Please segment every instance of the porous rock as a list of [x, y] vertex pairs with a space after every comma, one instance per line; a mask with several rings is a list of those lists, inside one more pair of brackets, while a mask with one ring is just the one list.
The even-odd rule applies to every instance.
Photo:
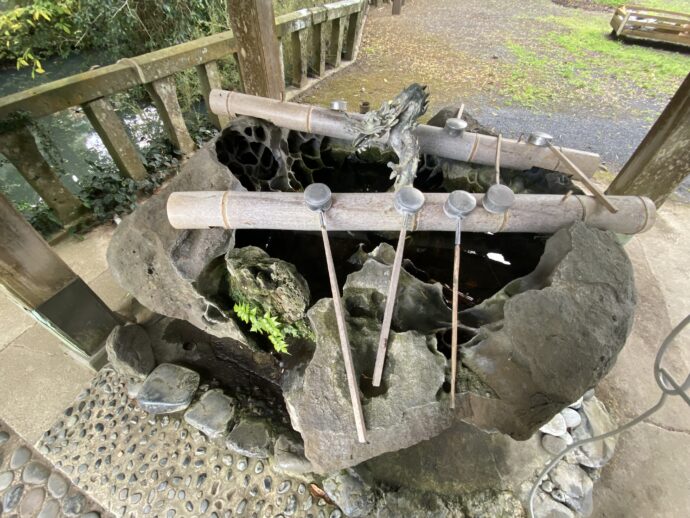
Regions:
[[293, 323], [304, 318], [306, 309], [309, 303], [309, 288], [306, 281], [293, 265], [283, 260], [271, 257], [263, 250], [254, 246], [248, 246], [243, 248], [230, 250], [226, 256], [226, 261], [230, 293], [234, 300], [247, 301], [253, 307], [260, 307], [264, 312], [268, 311], [274, 316], [278, 316], [282, 322]]
[[234, 246], [234, 232], [223, 229], [178, 230], [172, 227], [167, 219], [166, 204], [171, 193], [181, 191], [208, 191], [245, 190], [226, 166], [219, 163], [213, 150], [216, 142], [212, 141], [193, 155], [169, 183], [122, 220], [115, 232], [108, 248], [107, 257], [110, 270], [119, 284], [142, 304], [156, 313], [188, 321], [197, 327], [215, 336], [233, 338], [245, 346], [251, 346], [227, 311], [212, 300], [212, 293], [200, 288], [198, 281], [201, 277], [214, 277], [209, 270], [224, 270], [223, 255]]
[[241, 455], [254, 458], [268, 458], [272, 449], [272, 431], [270, 425], [266, 420], [253, 418], [246, 418], [241, 420], [229, 434], [226, 441], [226, 446], [233, 451]]
[[155, 360], [149, 337], [144, 328], [138, 325], [116, 326], [106, 340], [106, 348], [108, 359], [116, 371], [127, 378], [142, 380], [155, 368]]
[[[402, 333], [391, 332], [381, 387], [377, 389], [366, 389], [362, 402], [367, 431], [367, 443], [358, 443], [332, 300], [322, 298], [307, 313], [315, 334], [317, 346], [313, 356], [303, 373], [298, 373], [285, 381], [284, 393], [293, 428], [301, 433], [304, 442], [306, 455], [319, 473], [329, 473], [351, 466], [386, 452], [398, 450], [434, 436], [450, 426], [454, 415], [448, 411], [448, 398], [437, 397], [443, 385], [446, 360], [436, 349], [435, 338], [425, 336], [413, 331]], [[368, 317], [354, 317], [350, 315], [349, 333], [357, 379], [371, 379], [380, 325]]]
[[199, 385], [200, 377], [198, 373], [182, 366], [164, 363], [156, 367], [146, 379], [137, 396], [138, 405], [145, 411], [151, 414], [166, 414], [181, 411], [188, 407]]
[[213, 389], [203, 394], [200, 399], [191, 405], [184, 415], [185, 421], [189, 424], [202, 432], [211, 439], [215, 439], [226, 432], [235, 415], [235, 406], [233, 400], [229, 397], [225, 395], [221, 389]]
[[[392, 329], [398, 332], [413, 330], [425, 335], [451, 328], [451, 311], [445, 302], [441, 284], [437, 283], [432, 284], [423, 282], [403, 269], [401, 269], [395, 307], [393, 312]], [[349, 275], [344, 286], [344, 298], [346, 306], [351, 313], [381, 321], [384, 314], [390, 280], [390, 275], [395, 254], [394, 248], [385, 242], [369, 253], [360, 271]]]
[[527, 439], [543, 424], [597, 383], [611, 368], [631, 329], [635, 298], [632, 266], [624, 250], [617, 242], [613, 233], [590, 228], [583, 223], [577, 222], [567, 228], [563, 228], [547, 240], [545, 250], [535, 270], [527, 276], [512, 281], [494, 296], [475, 307], [460, 313], [461, 322], [480, 329], [476, 337], [462, 345], [461, 361], [497, 394], [495, 398], [470, 397], [473, 414], [470, 421], [486, 429], [497, 429], [518, 439]]

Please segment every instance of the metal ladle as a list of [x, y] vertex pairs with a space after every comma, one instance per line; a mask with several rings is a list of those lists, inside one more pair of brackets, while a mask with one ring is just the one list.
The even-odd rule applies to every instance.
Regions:
[[547, 133], [539, 132], [533, 132], [528, 137], [527, 142], [538, 147], [549, 147], [552, 152], [558, 157], [585, 186], [591, 194], [611, 212], [615, 214], [618, 210], [607, 198], [590, 180], [579, 168], [576, 164], [571, 161], [565, 154], [552, 143], [553, 137]]
[[501, 152], [502, 136], [500, 133], [497, 138], [495, 161], [495, 183], [489, 187], [482, 200], [482, 204], [487, 211], [498, 214], [503, 214], [513, 206], [515, 202], [515, 196], [512, 190], [507, 186], [500, 183], [500, 164]]
[[391, 271], [391, 276], [378, 347], [372, 383], [374, 387], [380, 386], [383, 372], [388, 341], [393, 314], [403, 256], [406, 233], [411, 219], [423, 207], [425, 199], [422, 192], [412, 186], [404, 186], [397, 191], [394, 200], [394, 208], [403, 215], [403, 219], [396, 250], [395, 258]]
[[357, 433], [358, 440], [361, 444], [366, 442], [366, 429], [350, 344], [348, 339], [341, 298], [334, 265], [324, 214], [332, 207], [332, 194], [329, 187], [321, 183], [315, 183], [308, 186], [304, 192], [304, 201], [309, 209], [319, 214], [320, 227], [323, 241], [331, 290], [332, 294], [341, 347], [346, 373]]
[[476, 206], [476, 200], [474, 196], [466, 191], [460, 190], [456, 190], [449, 195], [444, 205], [444, 212], [450, 218], [456, 220], [453, 278], [452, 321], [451, 386], [450, 408], [455, 409], [455, 402], [457, 363], [458, 313], [459, 280], [460, 270], [461, 240], [461, 225], [463, 218], [467, 216]]

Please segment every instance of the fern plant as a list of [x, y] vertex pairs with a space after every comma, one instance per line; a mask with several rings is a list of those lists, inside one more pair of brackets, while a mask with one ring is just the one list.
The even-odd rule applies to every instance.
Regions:
[[281, 323], [276, 316], [271, 315], [270, 311], [266, 311], [261, 315], [260, 308], [251, 306], [250, 303], [244, 303], [234, 304], [233, 310], [240, 320], [251, 325], [250, 332], [255, 332], [262, 335], [266, 335], [276, 351], [280, 353], [289, 354], [287, 349], [286, 336], [290, 336], [297, 337], [304, 336], [304, 331], [299, 329], [296, 325]]

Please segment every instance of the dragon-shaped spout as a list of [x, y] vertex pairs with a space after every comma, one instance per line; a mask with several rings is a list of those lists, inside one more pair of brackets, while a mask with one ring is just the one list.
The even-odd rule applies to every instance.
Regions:
[[428, 94], [426, 86], [415, 83], [407, 87], [391, 101], [384, 102], [380, 109], [370, 112], [360, 121], [356, 122], [355, 129], [358, 134], [354, 142], [356, 149], [364, 149], [372, 145], [378, 145], [374, 141], [387, 137], [387, 145], [398, 155], [398, 164], [389, 161], [388, 165], [392, 171], [391, 178], [396, 178], [395, 185], [396, 190], [405, 185], [412, 185], [415, 178], [418, 166], [420, 151], [420, 147], [413, 130], [417, 125], [418, 118], [425, 113], [428, 106]]

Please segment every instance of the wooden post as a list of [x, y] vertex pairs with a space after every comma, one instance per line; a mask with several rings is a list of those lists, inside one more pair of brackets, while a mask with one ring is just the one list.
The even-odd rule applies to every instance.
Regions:
[[244, 86], [244, 82], [242, 76], [242, 69], [241, 69], [239, 56], [237, 52], [233, 52], [232, 56], [238, 71], [240, 86], [240, 90], [244, 93], [246, 93]]
[[85, 114], [100, 137], [119, 170], [125, 176], [137, 180], [143, 180], [148, 175], [141, 158], [138, 150], [130, 138], [121, 120], [110, 103], [104, 97], [82, 105]]
[[321, 77], [326, 71], [326, 65], [327, 43], [326, 39], [327, 35], [326, 27], [326, 23], [322, 22], [313, 26], [312, 38], [313, 42], [312, 62], [311, 69], [314, 76]]
[[281, 71], [279, 50], [275, 27], [275, 20], [272, 0], [227, 0], [228, 13], [238, 50], [241, 74], [246, 93], [277, 99], [282, 99], [285, 90], [284, 81]]
[[291, 34], [292, 54], [292, 66], [291, 81], [293, 85], [299, 88], [305, 87], [307, 83], [308, 56], [307, 41], [307, 33], [306, 29], [296, 31]]
[[14, 300], [42, 324], [58, 335], [69, 348], [83, 358], [91, 360], [102, 357], [101, 351], [104, 340], [119, 321], [101, 300], [62, 260], [13, 206], [5, 196], [0, 194], [0, 284]]
[[402, 4], [403, 4], [402, 0], [393, 0], [392, 13], [394, 15], [400, 15], [402, 10]]
[[76, 219], [85, 212], [85, 208], [79, 199], [66, 188], [40, 152], [33, 136], [26, 126], [3, 133], [0, 137], [0, 152], [9, 160], [54, 213], [62, 223], [68, 223]]
[[348, 29], [344, 59], [349, 60], [355, 60], [359, 49], [364, 21], [368, 7], [368, 5], [364, 4], [359, 12], [351, 14], [349, 17]]
[[217, 129], [221, 129], [228, 125], [230, 121], [230, 117], [223, 115], [218, 115], [211, 112], [209, 105], [209, 97], [211, 89], [218, 89], [222, 88], [217, 61], [212, 61], [207, 63], [195, 66], [199, 77], [201, 86], [202, 93], [206, 107], [208, 117], [210, 121]]
[[185, 155], [193, 152], [196, 146], [189, 133], [184, 120], [177, 96], [176, 88], [173, 76], [169, 76], [146, 84], [146, 88], [155, 105], [173, 145]]
[[331, 20], [331, 35], [330, 44], [327, 61], [327, 64], [335, 68], [340, 67], [342, 56], [344, 25], [342, 17]]
[[690, 172], [690, 73], [621, 171], [615, 178], [607, 190], [605, 194], [618, 195], [638, 195], [650, 197], [659, 208]]

